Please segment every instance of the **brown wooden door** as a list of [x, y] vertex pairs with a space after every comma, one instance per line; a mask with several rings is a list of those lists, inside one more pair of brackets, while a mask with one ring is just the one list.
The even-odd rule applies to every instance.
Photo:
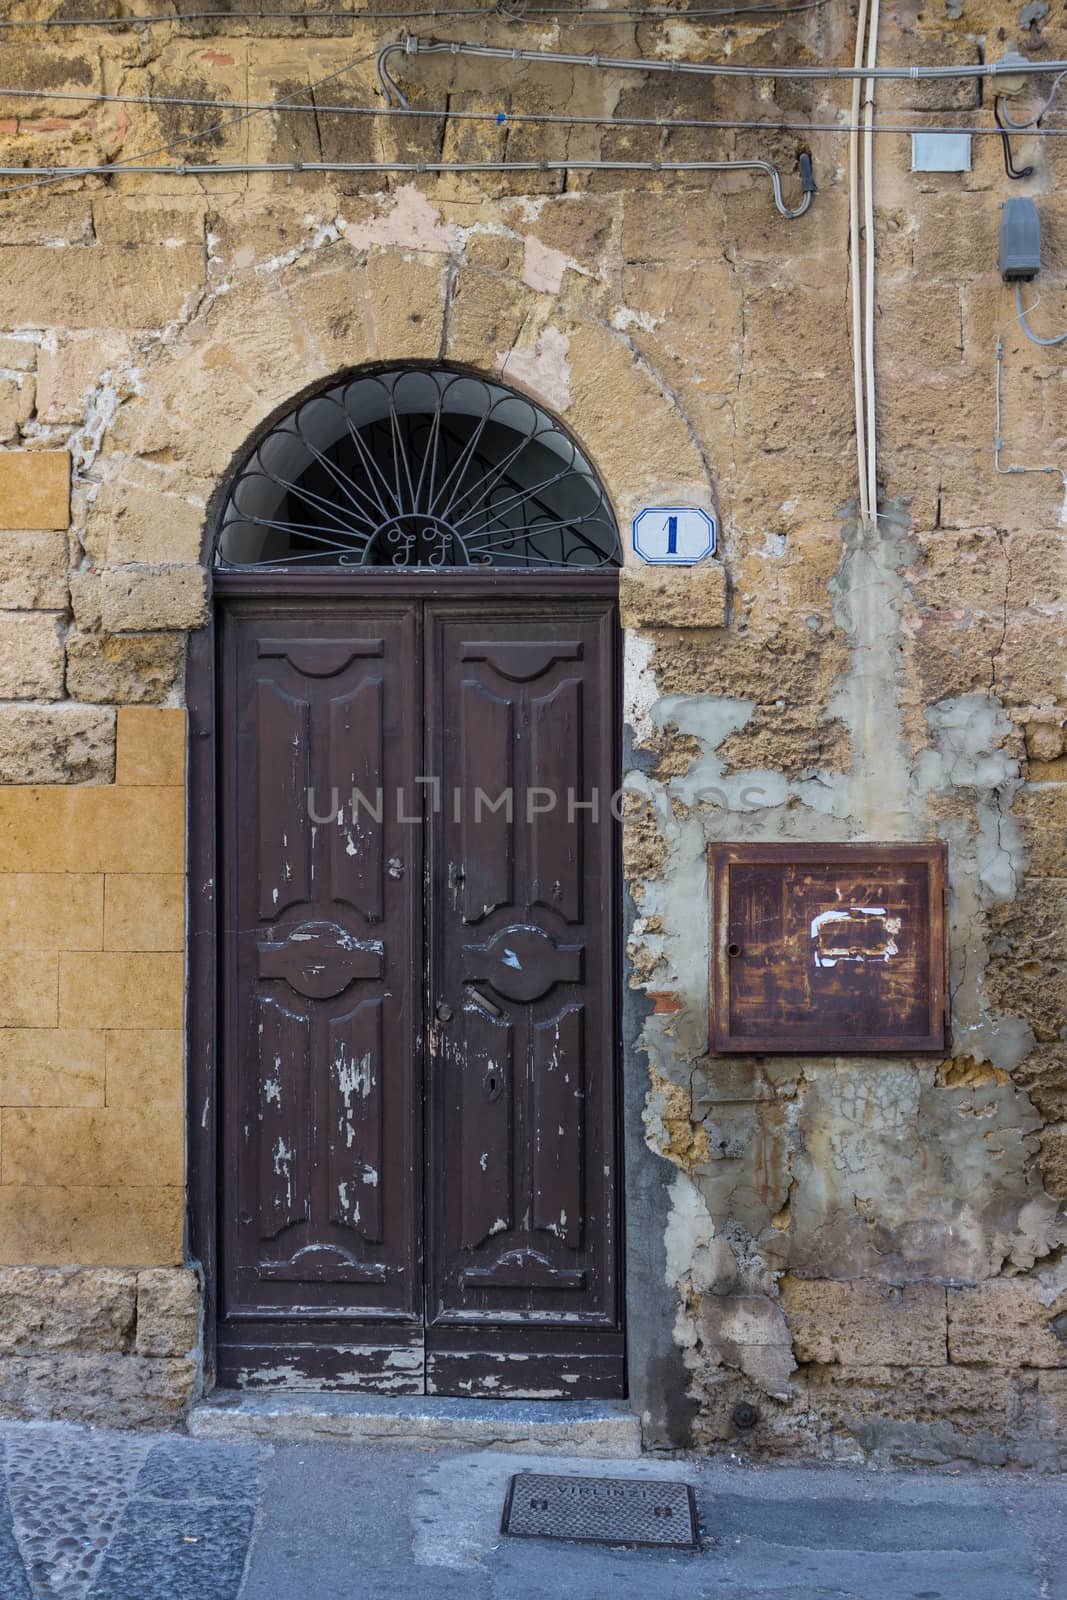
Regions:
[[617, 724], [614, 604], [597, 600], [509, 606], [414, 600], [392, 604], [232, 605], [221, 627], [223, 700], [222, 862], [224, 1006], [218, 1367], [220, 1381], [464, 1394], [622, 1394], [623, 1380], [616, 1201], [614, 740]]

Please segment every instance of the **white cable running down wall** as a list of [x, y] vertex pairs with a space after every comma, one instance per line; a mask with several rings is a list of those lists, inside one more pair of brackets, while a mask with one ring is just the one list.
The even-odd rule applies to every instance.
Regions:
[[[878, 518], [877, 433], [874, 344], [875, 293], [875, 246], [873, 172], [875, 72], [865, 77], [853, 75], [849, 144], [849, 258], [852, 354], [857, 466], [857, 496], [860, 515], [865, 521]], [[855, 53], [855, 68], [876, 66], [880, 0], [859, 0]]]
[[[873, 138], [875, 80], [873, 74], [866, 79], [863, 140], [864, 144], [863, 179], [864, 193], [864, 265], [865, 281], [864, 312], [864, 373], [866, 410], [867, 488], [868, 515], [875, 519], [878, 513], [877, 445], [877, 424], [875, 390], [875, 241]], [[867, 66], [873, 69], [876, 64], [881, 0], [872, 0], [868, 25]]]
[[[867, 488], [867, 460], [865, 430], [864, 377], [862, 353], [863, 296], [862, 287], [860, 203], [860, 151], [861, 79], [857, 76], [852, 82], [849, 140], [849, 262], [855, 429], [858, 475], [857, 480], [859, 511], [864, 519], [869, 515]], [[867, 24], [868, 0], [859, 0], [854, 61], [857, 66], [862, 65]]]

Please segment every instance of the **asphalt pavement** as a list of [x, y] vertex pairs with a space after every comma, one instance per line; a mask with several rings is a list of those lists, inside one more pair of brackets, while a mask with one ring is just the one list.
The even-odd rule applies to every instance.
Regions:
[[[406, 1600], [735, 1600], [1067, 1600], [1067, 1479], [1010, 1472], [893, 1472], [842, 1466], [766, 1466], [730, 1459], [595, 1460], [424, 1445], [221, 1442], [172, 1434], [118, 1433], [58, 1424], [0, 1424], [0, 1600]], [[699, 1551], [657, 1550], [515, 1538], [501, 1533], [501, 1514], [510, 1477], [522, 1472], [686, 1481], [694, 1490], [701, 1532]]]

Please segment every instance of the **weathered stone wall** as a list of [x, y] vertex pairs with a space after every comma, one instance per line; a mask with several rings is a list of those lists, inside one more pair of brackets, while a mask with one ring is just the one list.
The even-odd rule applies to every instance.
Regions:
[[[21, 1268], [0, 1267], [3, 1313], [0, 1319], [0, 1415], [24, 1418], [56, 1417], [110, 1426], [151, 1426], [179, 1415], [200, 1386], [201, 1296], [197, 1274], [186, 1268], [161, 1267], [133, 1270], [116, 1267]], [[127, 1253], [120, 1244], [114, 1253], [120, 1258]]]
[[[820, 193], [803, 220], [781, 220], [759, 175], [524, 174], [432, 177], [231, 175], [71, 181], [0, 199], [0, 772], [16, 829], [31, 791], [70, 820], [64, 854], [4, 856], [5, 872], [72, 874], [62, 916], [20, 881], [14, 922], [43, 930], [40, 960], [13, 953], [0, 1083], [76, 1083], [58, 1105], [3, 1099], [3, 1260], [125, 1267], [180, 1260], [180, 1205], [134, 1197], [143, 1138], [180, 1184], [176, 986], [149, 1020], [115, 1022], [114, 951], [180, 967], [177, 945], [108, 945], [107, 884], [180, 872], [180, 855], [130, 856], [142, 827], [112, 823], [96, 797], [124, 795], [122, 740], [182, 701], [185, 639], [208, 615], [204, 555], [211, 500], [248, 436], [291, 397], [338, 370], [381, 359], [453, 360], [499, 375], [557, 411], [594, 458], [623, 525], [643, 501], [715, 504], [723, 531], [721, 561], [697, 573], [625, 574], [631, 1082], [641, 1074], [645, 1148], [664, 1193], [658, 1239], [640, 1241], [676, 1330], [633, 1376], [651, 1438], [802, 1452], [1062, 1463], [1067, 1433], [1066, 1092], [1064, 915], [1064, 354], [1027, 343], [995, 268], [999, 203], [1010, 191], [997, 138], [978, 138], [968, 175], [911, 174], [905, 134], [876, 141], [878, 420], [883, 502], [876, 529], [856, 518], [848, 268], [847, 143], [843, 134], [628, 130], [333, 117], [249, 116], [178, 152], [218, 161], [753, 156], [781, 161], [790, 198], [798, 150], [811, 146]], [[953, 1047], [945, 1059], [710, 1057], [705, 846], [711, 839], [933, 839], [950, 844]], [[7, 70], [39, 95], [0, 103], [0, 161], [131, 159], [213, 120], [194, 107], [87, 106], [49, 97], [57, 88], [266, 100], [337, 72], [319, 102], [373, 104], [373, 49], [389, 35], [346, 23], [231, 22], [20, 36]], [[848, 87], [774, 79], [724, 83], [437, 57], [405, 64], [404, 83], [421, 106], [829, 122], [848, 104]], [[851, 59], [853, 18], [831, 5], [792, 17], [586, 30], [460, 19], [438, 31], [542, 47], [789, 63]], [[1016, 3], [962, 0], [948, 6], [883, 8], [880, 61], [926, 63], [992, 58], [1020, 33], [1029, 54], [1067, 55], [1067, 31], [1049, 14], [1025, 26]], [[1039, 328], [1067, 325], [1065, 141], [1017, 138], [1046, 234]], [[880, 114], [893, 122], [992, 124], [978, 84], [883, 84]], [[27, 1031], [60, 1038], [64, 971], [90, 1044], [33, 1073], [12, 1067]], [[996, 338], [1003, 335], [1003, 464], [1052, 468], [1011, 475], [994, 471]], [[138, 929], [176, 927], [144, 897], [129, 912]], [[80, 935], [73, 879], [90, 879]], [[747, 1432], [733, 1421], [741, 1400], [760, 1414]], [[15, 1012], [45, 982], [36, 1021]], [[65, 452], [74, 466], [66, 531]]]

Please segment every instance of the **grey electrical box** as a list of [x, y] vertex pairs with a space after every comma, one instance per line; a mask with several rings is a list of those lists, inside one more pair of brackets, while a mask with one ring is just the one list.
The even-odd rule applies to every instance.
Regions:
[[923, 131], [912, 135], [912, 170], [919, 172], [969, 172], [972, 166], [971, 137], [969, 133]]
[[998, 269], [1005, 281], [1030, 281], [1038, 274], [1041, 264], [1040, 219], [1033, 200], [1025, 196], [1015, 196], [1003, 204], [999, 240]]

